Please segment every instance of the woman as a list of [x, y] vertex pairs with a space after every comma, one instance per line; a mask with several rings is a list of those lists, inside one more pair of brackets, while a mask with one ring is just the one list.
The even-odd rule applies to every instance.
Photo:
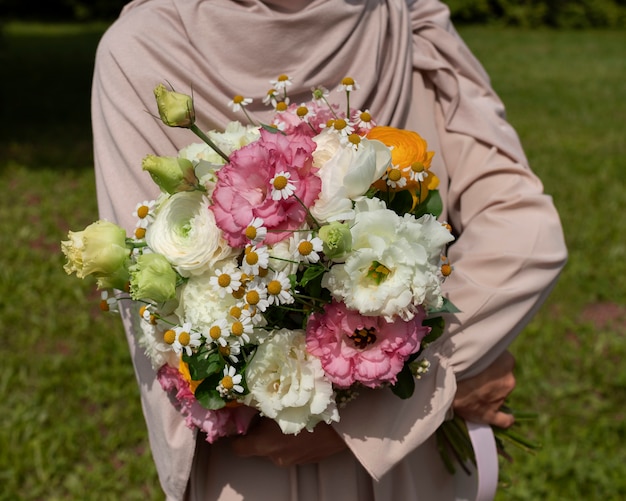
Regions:
[[131, 230], [135, 202], [156, 196], [155, 187], [139, 167], [145, 154], [171, 155], [193, 140], [186, 130], [168, 129], [146, 112], [155, 113], [152, 89], [164, 79], [182, 93], [193, 87], [198, 123], [203, 129], [221, 128], [235, 118], [227, 105], [235, 94], [256, 98], [249, 110], [261, 120], [271, 114], [260, 104], [271, 80], [284, 72], [294, 79], [289, 93], [294, 103], [309, 99], [311, 86], [322, 85], [334, 89], [344, 76], [352, 76], [362, 87], [350, 96], [353, 108], [370, 108], [378, 123], [418, 131], [436, 153], [431, 167], [440, 179], [445, 211], [441, 218], [452, 223], [457, 239], [448, 252], [455, 271], [445, 284], [445, 293], [462, 312], [448, 318], [446, 334], [428, 349], [432, 366], [413, 397], [403, 401], [383, 390], [362, 395], [342, 411], [342, 422], [293, 437], [282, 436], [273, 423], [262, 419], [244, 438], [223, 439], [211, 446], [187, 427], [155, 379], [154, 371], [133, 338], [129, 311], [122, 312], [140, 388], [144, 412], [160, 480], [168, 499], [337, 500], [456, 499], [456, 482], [440, 462], [432, 434], [452, 408], [468, 420], [508, 427], [513, 419], [497, 410], [514, 385], [512, 357], [505, 351], [549, 293], [567, 256], [559, 219], [539, 180], [531, 173], [516, 134], [504, 119], [503, 109], [484, 72], [450, 25], [448, 9], [436, 0], [134, 0], [104, 36], [98, 49], [93, 90], [93, 121], [98, 198], [101, 215]]

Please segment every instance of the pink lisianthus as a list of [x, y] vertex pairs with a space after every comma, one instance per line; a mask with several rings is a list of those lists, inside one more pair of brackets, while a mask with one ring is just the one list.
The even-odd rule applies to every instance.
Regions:
[[408, 357], [419, 350], [421, 341], [431, 328], [421, 325], [425, 315], [422, 307], [412, 320], [408, 321], [399, 319], [388, 323], [383, 317], [363, 316], [356, 311], [350, 310], [342, 303], [333, 302], [325, 308], [324, 313], [313, 313], [309, 319], [306, 333], [307, 351], [318, 357], [327, 376], [337, 387], [346, 388], [357, 382], [374, 389], [385, 383], [395, 383], [399, 373]]
[[299, 117], [296, 112], [301, 105], [294, 103], [290, 104], [287, 110], [281, 113], [277, 113], [274, 118], [274, 122], [278, 125], [281, 131], [287, 134], [292, 134], [298, 131], [310, 137], [313, 137], [321, 132], [328, 122], [336, 118], [345, 116], [345, 113], [341, 113], [335, 104], [332, 109], [325, 104], [319, 104], [313, 101], [304, 103], [309, 112], [306, 117]]
[[[318, 170], [312, 166], [312, 153], [316, 145], [310, 138], [298, 131], [288, 135], [261, 130], [260, 139], [243, 147], [232, 154], [229, 163], [220, 169], [217, 174], [218, 179], [213, 195], [213, 210], [217, 224], [222, 230], [229, 244], [233, 247], [243, 246], [247, 242], [245, 231], [252, 220], [257, 217], [262, 219], [268, 231], [265, 243], [271, 245], [284, 239], [293, 231], [301, 227], [308, 213], [296, 197], [307, 207], [311, 206], [318, 196], [321, 188], [321, 180], [314, 173]], [[284, 172], [290, 174], [289, 180], [295, 187], [295, 194], [285, 199], [273, 200], [271, 181], [275, 175]]]
[[197, 428], [207, 433], [206, 442], [213, 443], [221, 437], [246, 433], [252, 420], [257, 413], [256, 409], [247, 406], [225, 407], [216, 411], [204, 408], [197, 402], [186, 381], [177, 369], [166, 364], [160, 368], [157, 374], [157, 379], [165, 392], [175, 392], [175, 397], [179, 405], [181, 414], [186, 418], [186, 425], [190, 428]]

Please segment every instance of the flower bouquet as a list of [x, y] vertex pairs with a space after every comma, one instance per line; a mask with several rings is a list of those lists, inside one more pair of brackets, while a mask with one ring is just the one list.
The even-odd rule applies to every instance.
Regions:
[[176, 157], [145, 156], [142, 166], [162, 191], [156, 200], [138, 202], [135, 213], [137, 224], [133, 235], [111, 222], [97, 221], [80, 232], [71, 232], [61, 248], [68, 259], [64, 269], [82, 278], [93, 274], [102, 293], [102, 309], [109, 310], [128, 299], [137, 310], [137, 334], [164, 390], [171, 393], [189, 426], [205, 431], [207, 442], [245, 431], [256, 414], [275, 420], [284, 433], [292, 434], [341, 419], [341, 406], [358, 395], [359, 387], [378, 388], [408, 399], [428, 365], [422, 349], [443, 332], [442, 313], [457, 311], [442, 295], [441, 284], [453, 270], [444, 253], [453, 238], [450, 226], [437, 220], [442, 207], [426, 141], [415, 132], [376, 125], [369, 111], [350, 109], [349, 96], [359, 88], [352, 78], [344, 78], [338, 90], [346, 94], [345, 111], [329, 104], [329, 90], [314, 88], [310, 103], [290, 104], [287, 91], [292, 80], [283, 74], [273, 84], [264, 101], [276, 110], [271, 124], [257, 124], [246, 114], [250, 99], [235, 95], [230, 105], [249, 119], [249, 125], [231, 121], [223, 131], [201, 131], [196, 124], [193, 98], [158, 86], [155, 91], [160, 118], [168, 126], [188, 128], [203, 140], [183, 148]]

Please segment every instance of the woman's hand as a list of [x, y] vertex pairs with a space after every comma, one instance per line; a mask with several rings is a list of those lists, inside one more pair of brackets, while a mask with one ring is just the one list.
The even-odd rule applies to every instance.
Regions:
[[266, 457], [276, 465], [285, 467], [302, 464], [318, 462], [327, 457], [342, 451], [347, 448], [346, 444], [335, 430], [331, 426], [324, 423], [319, 423], [312, 433], [304, 430], [297, 435], [284, 435], [278, 425], [271, 419], [261, 418], [245, 435], [232, 440], [232, 447], [235, 454], [242, 457], [259, 456]]
[[513, 372], [515, 361], [514, 356], [507, 351], [498, 357], [489, 367], [479, 374], [471, 378], [458, 382], [456, 395], [453, 404], [454, 413], [469, 421], [492, 425], [502, 428], [509, 428], [514, 422], [514, 417], [499, 410], [506, 398], [515, 388], [515, 378]]

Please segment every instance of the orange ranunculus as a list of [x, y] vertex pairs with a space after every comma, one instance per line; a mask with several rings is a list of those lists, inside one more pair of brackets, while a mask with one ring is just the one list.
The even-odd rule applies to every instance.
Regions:
[[[400, 170], [402, 175], [407, 181], [405, 186], [401, 188], [391, 189], [384, 180], [378, 180], [372, 185], [377, 189], [383, 191], [396, 191], [409, 190], [413, 196], [414, 206], [424, 201], [430, 191], [438, 188], [439, 180], [436, 175], [429, 170], [434, 152], [427, 150], [427, 143], [420, 135], [415, 132], [387, 126], [375, 126], [367, 135], [368, 139], [380, 141], [391, 148], [392, 167]], [[422, 167], [426, 172], [426, 176], [422, 182], [411, 180], [410, 175], [410, 167], [415, 164]]]
[[200, 385], [203, 380], [192, 380], [189, 370], [188, 363], [184, 362], [181, 357], [179, 364], [179, 371], [182, 376], [189, 384], [189, 388], [191, 392], [195, 394], [196, 389]]

